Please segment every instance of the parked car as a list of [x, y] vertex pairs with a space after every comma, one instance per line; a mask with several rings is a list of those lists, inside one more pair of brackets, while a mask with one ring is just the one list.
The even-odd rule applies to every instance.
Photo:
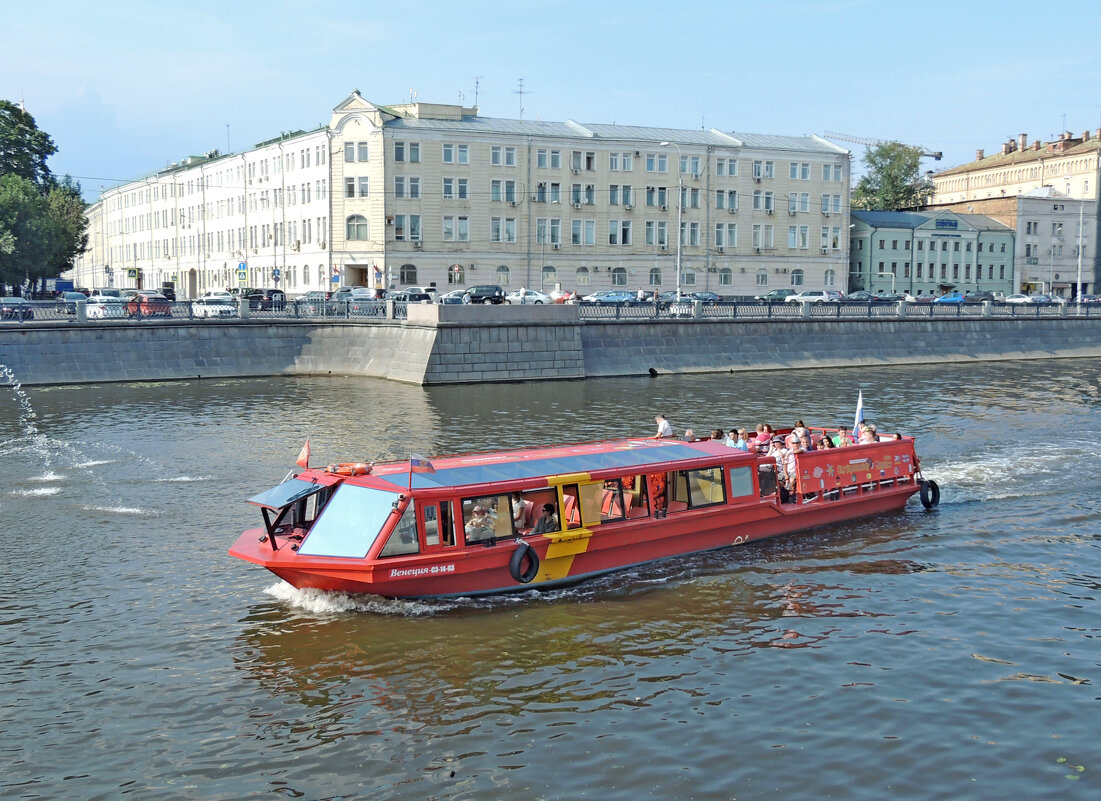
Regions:
[[783, 302], [788, 296], [796, 294], [794, 289], [787, 288], [781, 289], [774, 289], [764, 294], [755, 296], [755, 300], [768, 303], [779, 302]]
[[402, 291], [428, 294], [433, 302], [435, 302], [439, 294], [437, 287], [433, 286], [409, 286]]
[[298, 298], [297, 301], [314, 302], [329, 300], [332, 293], [325, 291], [319, 291], [315, 290], [306, 293]]
[[208, 296], [192, 302], [192, 312], [195, 317], [204, 318], [230, 318], [238, 316], [238, 307], [232, 297]]
[[467, 290], [471, 303], [480, 304], [504, 304], [505, 292], [500, 286], [494, 285], [477, 285], [471, 287]]
[[892, 292], [884, 292], [876, 295], [875, 301], [885, 303], [896, 303], [902, 301], [906, 301], [907, 297], [906, 293]]
[[127, 304], [121, 297], [93, 295], [87, 302], [86, 312], [89, 319], [104, 319], [123, 318], [127, 316]]
[[995, 302], [996, 300], [994, 293], [987, 291], [977, 291], [973, 290], [965, 293], [963, 302], [970, 304], [979, 304], [985, 302]]
[[1020, 305], [1033, 303], [1033, 299], [1026, 295], [1017, 293], [1006, 296], [1005, 301], [1006, 303], [1012, 305]]
[[[719, 303], [723, 300], [722, 296], [710, 291], [695, 291], [682, 296], [682, 300], [685, 299], [692, 301], [699, 300], [706, 305], [714, 305]], [[636, 298], [637, 301], [637, 293]]]
[[59, 296], [58, 301], [59, 307], [63, 307], [65, 312], [71, 315], [76, 313], [76, 303], [82, 301], [87, 301], [87, 296], [78, 291], [65, 291]]
[[464, 299], [467, 293], [465, 289], [456, 289], [440, 295], [437, 299], [437, 303], [449, 305], [460, 304], [464, 303]]
[[171, 316], [171, 303], [162, 293], [140, 289], [126, 304], [126, 310], [129, 317], [147, 317], [162, 316], [167, 317]]
[[213, 290], [205, 293], [202, 297], [202, 299], [220, 299], [232, 303], [236, 306], [237, 300], [237, 296], [227, 291], [221, 290]]
[[248, 301], [250, 309], [264, 311], [281, 311], [285, 308], [286, 300], [285, 294], [282, 290], [274, 289], [253, 289], [242, 296]]
[[121, 297], [119, 289], [114, 288], [93, 288], [88, 298], [105, 297], [113, 297], [117, 298]]
[[601, 290], [585, 296], [580, 301], [585, 304], [605, 305], [616, 304], [627, 304], [637, 302], [636, 298], [636, 294], [628, 291], [606, 290]]
[[841, 301], [845, 303], [872, 303], [879, 301], [879, 296], [863, 290], [857, 290], [846, 295]]
[[550, 296], [536, 290], [525, 289], [523, 297], [521, 297], [521, 290], [517, 290], [505, 296], [505, 303], [509, 304], [526, 305], [541, 305], [554, 303]]
[[783, 301], [787, 303], [804, 303], [821, 304], [834, 301], [826, 290], [805, 290], [795, 294], [789, 295]]
[[33, 304], [23, 298], [10, 296], [0, 298], [0, 319], [9, 320], [29, 320], [34, 318], [34, 313]]
[[419, 291], [413, 288], [409, 288], [389, 295], [387, 299], [398, 302], [413, 303], [432, 303], [432, 297], [427, 292]]
[[948, 304], [952, 303], [956, 304], [965, 303], [963, 294], [957, 291], [945, 293], [935, 298], [933, 302], [937, 304]]

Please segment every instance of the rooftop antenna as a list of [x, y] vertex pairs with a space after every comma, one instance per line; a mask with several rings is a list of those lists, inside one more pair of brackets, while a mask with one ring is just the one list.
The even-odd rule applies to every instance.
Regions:
[[523, 95], [529, 93], [524, 88], [524, 78], [518, 78], [518, 89], [513, 91], [520, 96], [520, 115], [519, 117], [522, 121], [524, 112], [523, 101]]
[[226, 123], [226, 130], [227, 148], [226, 150], [227, 154], [232, 152], [230, 144], [230, 125]]
[[477, 108], [478, 106], [479, 93], [480, 85], [480, 80], [485, 76], [475, 76], [475, 86], [474, 107]]

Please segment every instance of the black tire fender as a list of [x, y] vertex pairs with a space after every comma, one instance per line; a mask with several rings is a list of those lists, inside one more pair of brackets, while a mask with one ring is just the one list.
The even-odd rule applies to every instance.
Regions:
[[934, 480], [926, 480], [922, 482], [919, 495], [921, 502], [926, 509], [931, 509], [939, 505], [940, 495], [939, 485]]
[[[513, 579], [519, 583], [530, 583], [538, 573], [540, 565], [540, 560], [535, 550], [527, 541], [517, 540], [517, 545], [510, 559], [509, 566], [509, 572]], [[523, 566], [525, 558], [528, 560], [528, 567], [524, 571]]]

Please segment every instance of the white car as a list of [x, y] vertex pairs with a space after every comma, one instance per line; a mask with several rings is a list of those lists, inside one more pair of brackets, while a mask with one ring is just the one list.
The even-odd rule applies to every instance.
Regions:
[[202, 297], [203, 300], [208, 299], [218, 299], [234, 303], [236, 303], [237, 299], [235, 295], [225, 291], [212, 290], [205, 293]]
[[119, 297], [103, 296], [94, 296], [87, 301], [86, 310], [88, 319], [100, 319], [123, 318], [127, 317], [127, 306], [126, 301]]
[[553, 304], [555, 301], [548, 295], [538, 291], [530, 289], [525, 289], [523, 298], [520, 297], [520, 290], [514, 291], [506, 295], [504, 302], [507, 304], [520, 305], [538, 305]]
[[1023, 294], [1011, 294], [1006, 297], [1004, 302], [1008, 304], [1029, 304], [1034, 302], [1032, 298]]
[[233, 300], [220, 297], [204, 297], [192, 302], [192, 314], [198, 318], [231, 318], [238, 316], [238, 309], [236, 304]]
[[433, 286], [411, 286], [405, 288], [403, 291], [410, 293], [422, 294], [428, 294], [433, 302], [437, 302], [439, 295], [437, 287]]
[[824, 290], [805, 290], [789, 296], [784, 299], [786, 303], [822, 303], [833, 302], [834, 299], [830, 296], [830, 293]]

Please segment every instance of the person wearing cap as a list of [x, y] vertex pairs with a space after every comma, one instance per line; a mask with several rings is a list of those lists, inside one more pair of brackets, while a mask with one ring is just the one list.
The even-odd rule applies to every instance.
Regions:
[[474, 505], [471, 516], [465, 527], [466, 536], [468, 541], [476, 541], [490, 538], [493, 534], [494, 522], [483, 505]]
[[557, 517], [555, 504], [550, 503], [544, 503], [542, 507], [540, 516], [536, 522], [531, 534], [542, 534], [552, 532], [556, 532], [560, 530], [560, 525]]

